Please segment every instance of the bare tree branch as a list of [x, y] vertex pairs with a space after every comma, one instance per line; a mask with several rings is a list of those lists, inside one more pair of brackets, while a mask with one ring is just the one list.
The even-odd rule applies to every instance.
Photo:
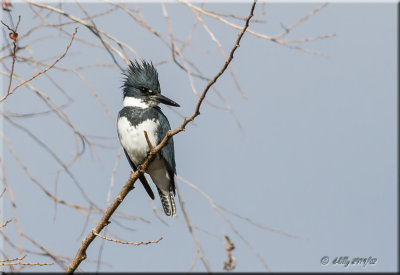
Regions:
[[[75, 28], [75, 30], [72, 36], [71, 40], [63, 54], [48, 67], [45, 69], [36, 74], [30, 78], [20, 83], [15, 87], [13, 89], [9, 94], [15, 93], [14, 92], [15, 90], [21, 86], [22, 86], [34, 79], [40, 75], [47, 72], [49, 70], [55, 65], [63, 58], [64, 58], [72, 44], [72, 43], [77, 32], [77, 28]], [[4, 100], [3, 98], [0, 102], [3, 100]]]
[[95, 233], [99, 234], [102, 229], [109, 224], [109, 219], [127, 195], [134, 187], [134, 183], [146, 170], [151, 161], [162, 148], [167, 145], [169, 139], [174, 135], [185, 130], [186, 125], [200, 115], [200, 108], [210, 88], [215, 84], [218, 79], [225, 71], [234, 57], [235, 52], [239, 46], [241, 40], [249, 25], [249, 21], [253, 17], [256, 1], [254, 1], [249, 15], [247, 18], [245, 25], [238, 36], [234, 46], [231, 51], [229, 56], [222, 68], [208, 84], [199, 99], [194, 112], [190, 117], [186, 117], [180, 127], [172, 131], [168, 131], [163, 140], [155, 147], [150, 152], [148, 156], [142, 164], [140, 165], [135, 173], [131, 173], [128, 180], [116, 198], [107, 210], [101, 219], [82, 242], [81, 246], [73, 260], [67, 269], [65, 273], [73, 273], [83, 260], [87, 259], [86, 251], [89, 246], [96, 236]]
[[13, 41], [12, 60], [11, 70], [9, 78], [9, 82], [6, 94], [0, 100], [0, 102], [4, 101], [10, 94], [10, 92], [12, 81], [14, 70], [15, 63], [16, 59], [17, 43], [18, 34], [17, 31], [18, 26], [20, 22], [21, 17], [19, 16], [18, 22], [16, 27], [14, 28], [16, 29], [12, 29], [6, 24], [2, 21], [0, 22], [5, 26], [11, 31], [12, 31], [12, 36], [10, 32], [10, 39], [14, 40]]

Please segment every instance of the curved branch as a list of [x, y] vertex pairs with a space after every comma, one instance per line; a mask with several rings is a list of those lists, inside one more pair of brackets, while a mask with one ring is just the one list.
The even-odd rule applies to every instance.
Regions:
[[194, 112], [190, 117], [186, 117], [180, 127], [172, 131], [168, 131], [166, 135], [162, 141], [150, 151], [148, 156], [142, 164], [137, 167], [138, 168], [135, 173], [131, 173], [129, 178], [118, 195], [113, 202], [108, 208], [99, 222], [90, 232], [83, 241], [76, 255], [66, 271], [66, 273], [72, 273], [77, 269], [81, 262], [87, 258], [86, 251], [91, 243], [101, 231], [105, 227], [110, 223], [109, 219], [130, 191], [134, 188], [134, 184], [139, 177], [145, 172], [150, 163], [156, 155], [168, 142], [171, 137], [185, 130], [186, 125], [200, 115], [200, 108], [208, 92], [228, 67], [234, 56], [235, 52], [240, 45], [240, 42], [249, 25], [249, 22], [253, 15], [256, 3], [256, 0], [255, 0], [252, 5], [250, 13], [243, 28], [238, 36], [234, 46], [231, 51], [229, 56], [222, 68], [208, 84], [201, 95], [198, 101]]

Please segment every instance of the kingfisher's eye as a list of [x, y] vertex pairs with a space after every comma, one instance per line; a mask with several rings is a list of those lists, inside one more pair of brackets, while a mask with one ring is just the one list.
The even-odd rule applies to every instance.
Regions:
[[144, 87], [139, 87], [139, 89], [140, 91], [145, 93], [146, 91], [147, 93], [148, 89]]

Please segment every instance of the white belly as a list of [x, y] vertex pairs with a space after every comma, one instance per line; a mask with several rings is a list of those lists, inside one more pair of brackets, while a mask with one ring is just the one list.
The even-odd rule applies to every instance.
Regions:
[[[147, 156], [149, 152], [149, 148], [143, 132], [146, 131], [153, 146], [157, 146], [157, 128], [160, 124], [154, 120], [147, 120], [135, 127], [131, 125], [127, 118], [121, 117], [118, 121], [117, 127], [119, 136], [120, 142], [123, 147], [132, 161], [136, 166], [140, 165]], [[165, 166], [164, 162], [158, 154], [148, 167], [147, 172], [151, 177], [156, 186], [162, 190], [164, 194], [168, 195], [169, 193], [170, 177]]]
[[[121, 144], [126, 151], [129, 157], [136, 166], [140, 165], [147, 156], [150, 150], [143, 132], [146, 131], [152, 145], [157, 146], [157, 128], [160, 124], [153, 120], [147, 120], [136, 126], [132, 126], [126, 117], [121, 117], [118, 121], [118, 133]], [[148, 173], [155, 184], [162, 190], [164, 194], [169, 194], [170, 177], [168, 173], [163, 160], [158, 156], [151, 162], [151, 163], [147, 170]]]
[[150, 141], [153, 146], [157, 146], [157, 130], [159, 123], [154, 120], [147, 120], [136, 126], [132, 126], [126, 117], [121, 117], [118, 121], [118, 125], [117, 125], [120, 142], [123, 147], [126, 151], [132, 161], [136, 166], [140, 164], [147, 156], [149, 151], [149, 147], [146, 140], [144, 135], [144, 131], [146, 131]]

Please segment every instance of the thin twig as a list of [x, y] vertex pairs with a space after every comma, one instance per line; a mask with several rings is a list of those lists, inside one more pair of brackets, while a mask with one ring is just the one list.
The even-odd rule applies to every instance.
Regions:
[[8, 224], [13, 220], [7, 220], [4, 224], [0, 225], [0, 229], [5, 227], [6, 225], [7, 227], [7, 223]]
[[273, 37], [276, 39], [278, 39], [286, 35], [295, 27], [299, 25], [310, 18], [311, 17], [324, 8], [329, 4], [327, 3], [325, 3], [313, 10], [308, 14], [286, 28], [284, 26], [284, 31], [280, 34]]
[[12, 259], [8, 259], [0, 260], [0, 262], [9, 262], [18, 261], [22, 261], [26, 256], [25, 254], [24, 256], [18, 257]]
[[115, 239], [108, 238], [99, 234], [95, 232], [93, 232], [94, 234], [95, 235], [105, 240], [118, 243], [121, 244], [127, 244], [139, 246], [140, 245], [146, 245], [154, 243], [159, 243], [163, 238], [164, 237], [160, 237], [158, 240], [145, 242], [133, 242], [123, 241]]
[[0, 263], [0, 266], [16, 266], [14, 265], [21, 266], [40, 266], [53, 265], [53, 263], [33, 263], [17, 262], [11, 262], [9, 263]]
[[154, 148], [149, 138], [146, 130], [144, 130], [145, 139], [146, 139], [148, 145], [150, 150], [154, 150], [152, 149]]
[[3, 196], [7, 189], [8, 188], [4, 188], [0, 195], [0, 198]]

